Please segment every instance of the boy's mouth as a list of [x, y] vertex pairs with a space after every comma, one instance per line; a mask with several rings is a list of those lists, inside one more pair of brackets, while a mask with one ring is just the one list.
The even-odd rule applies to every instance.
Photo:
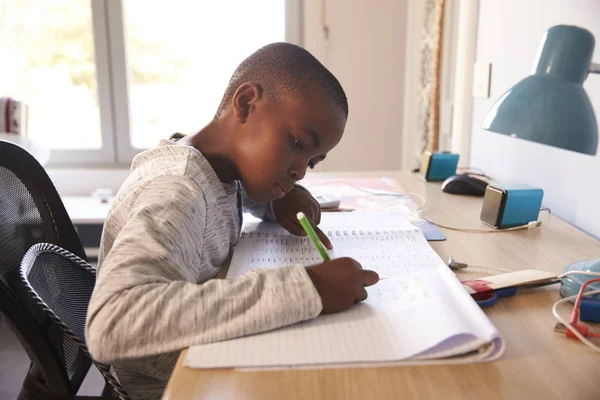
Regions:
[[284, 197], [286, 193], [290, 191], [291, 189], [290, 190], [286, 190], [286, 188], [280, 184], [276, 182], [275, 187], [275, 194], [277, 199], [280, 199]]

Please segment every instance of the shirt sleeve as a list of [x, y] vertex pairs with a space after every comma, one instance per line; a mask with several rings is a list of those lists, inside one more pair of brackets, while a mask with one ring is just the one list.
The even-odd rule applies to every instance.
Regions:
[[273, 209], [273, 203], [269, 202], [265, 204], [258, 204], [253, 201], [248, 195], [244, 187], [240, 184], [242, 193], [242, 197], [243, 211], [249, 213], [255, 217], [265, 221], [271, 222], [275, 222], [276, 220]]
[[198, 284], [192, 268], [176, 263], [175, 259], [195, 258], [200, 262], [206, 225], [206, 204], [202, 193], [194, 181], [186, 177], [171, 177], [156, 178], [142, 190], [132, 208], [127, 222], [118, 234], [111, 248], [99, 269], [95, 288], [91, 297], [86, 324], [86, 336], [88, 347], [94, 359], [106, 363], [161, 354], [179, 350], [193, 345], [223, 340], [268, 330], [316, 317], [322, 310], [321, 300], [303, 266], [290, 266], [277, 269], [255, 269], [236, 279], [214, 279]]

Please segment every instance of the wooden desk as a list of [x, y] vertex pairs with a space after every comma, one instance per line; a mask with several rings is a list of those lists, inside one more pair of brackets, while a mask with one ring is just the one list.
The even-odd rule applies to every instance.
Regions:
[[[560, 298], [557, 285], [520, 293], [514, 297], [502, 299], [486, 312], [507, 342], [507, 348], [500, 360], [489, 363], [445, 366], [327, 369], [254, 372], [237, 372], [233, 370], [200, 370], [185, 368], [182, 363], [187, 351], [182, 353], [164, 395], [164, 399], [261, 399], [377, 399], [578, 399], [600, 399], [600, 356], [584, 345], [553, 332], [555, 321], [550, 308]], [[481, 234], [459, 232], [442, 229], [447, 238], [445, 242], [429, 242], [444, 261], [452, 254], [457, 260], [467, 262], [471, 265], [514, 270], [534, 268], [558, 273], [566, 264], [577, 260], [600, 257], [600, 242], [576, 229], [554, 215], [538, 229], [500, 233]], [[449, 226], [485, 229], [479, 219], [482, 198], [451, 195], [441, 192], [439, 183], [424, 183], [415, 174], [402, 172], [363, 175], [389, 176], [398, 180], [405, 190], [421, 194], [428, 201], [425, 210], [432, 220]], [[474, 268], [457, 274], [460, 279], [483, 277], [497, 272]]]

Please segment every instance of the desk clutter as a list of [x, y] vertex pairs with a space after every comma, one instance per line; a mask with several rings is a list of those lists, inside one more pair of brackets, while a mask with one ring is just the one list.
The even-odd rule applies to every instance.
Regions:
[[[425, 201], [422, 197], [413, 193], [407, 193], [396, 180], [386, 177], [377, 178], [348, 176], [343, 178], [308, 177], [299, 182], [313, 194], [322, 205], [322, 211], [329, 212], [370, 211], [387, 211], [392, 210], [401, 211], [411, 223], [420, 229], [428, 241], [444, 241], [446, 237], [434, 223], [430, 222], [422, 211]], [[418, 198], [419, 204], [415, 203], [414, 198]]]
[[[382, 279], [376, 285], [366, 288], [369, 294], [368, 300], [341, 314], [323, 315], [316, 319], [273, 331], [226, 341], [190, 347], [184, 365], [195, 368], [251, 368], [256, 369], [322, 367], [357, 365], [381, 365], [439, 363], [460, 363], [492, 360], [500, 356], [504, 349], [504, 343], [498, 331], [461, 285], [447, 266], [431, 248], [422, 233], [401, 212], [355, 212], [351, 213], [327, 213], [322, 216], [321, 228], [330, 238], [334, 247], [331, 257], [349, 256], [358, 260], [365, 268], [375, 270]], [[290, 263], [308, 265], [321, 261], [319, 254], [306, 238], [294, 237], [275, 225], [256, 222], [245, 224], [241, 238], [235, 249], [227, 277], [234, 278], [256, 267], [276, 268]]]
[[[467, 291], [481, 308], [493, 306], [500, 298], [513, 296], [521, 290], [531, 289], [560, 283], [560, 293], [563, 298], [555, 303], [552, 310], [555, 317], [559, 322], [554, 326], [554, 331], [563, 334], [567, 337], [578, 339], [591, 348], [600, 352], [600, 347], [586, 338], [600, 338], [600, 331], [595, 332], [582, 322], [600, 323], [600, 259], [594, 259], [575, 262], [565, 267], [562, 274], [558, 275], [545, 271], [529, 269], [496, 275], [474, 280], [465, 280], [461, 282]], [[569, 322], [562, 318], [558, 311], [558, 305], [571, 301], [574, 305]], [[469, 265], [456, 261], [451, 256], [447, 266], [454, 270], [464, 270]]]
[[[420, 167], [412, 172], [420, 172], [422, 179], [429, 182], [443, 181], [440, 188], [443, 192], [455, 195], [463, 195], [484, 197], [480, 215], [480, 220], [486, 225], [500, 232], [521, 229], [531, 229], [540, 226], [539, 214], [542, 209], [543, 190], [527, 184], [503, 184], [492, 182], [491, 178], [482, 172], [478, 172], [468, 168], [457, 168], [459, 155], [447, 152], [433, 152], [425, 151], [422, 156]], [[434, 223], [441, 227], [454, 230], [464, 230], [461, 228], [449, 227]], [[465, 173], [456, 173], [461, 169]]]

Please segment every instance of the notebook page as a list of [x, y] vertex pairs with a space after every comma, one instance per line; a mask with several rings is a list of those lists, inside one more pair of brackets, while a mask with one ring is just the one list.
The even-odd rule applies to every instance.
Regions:
[[[321, 316], [316, 319], [269, 332], [221, 342], [191, 347], [185, 361], [186, 366], [198, 368], [261, 367], [278, 367], [312, 365], [358, 364], [365, 363], [371, 364], [392, 363], [409, 359], [436, 347], [446, 355], [461, 354], [471, 349], [471, 342], [476, 342], [477, 346], [491, 341], [497, 332], [485, 330], [483, 337], [477, 337], [465, 328], [460, 310], [454, 307], [453, 300], [448, 298], [448, 283], [444, 275], [432, 270], [394, 276], [368, 288], [369, 298], [363, 303], [358, 304], [343, 313]], [[456, 337], [462, 342], [459, 347], [454, 341]], [[449, 345], [440, 347], [445, 342]]]
[[[402, 213], [396, 212], [373, 213], [363, 212], [348, 213], [324, 214], [320, 227], [332, 242], [334, 249], [330, 252], [331, 258], [351, 257], [360, 262], [363, 268], [376, 271], [382, 280], [394, 275], [434, 268], [443, 263], [437, 254], [432, 250], [420, 230], [412, 225]], [[229, 269], [227, 277], [231, 278], [242, 275], [252, 269], [261, 267], [272, 268], [295, 264], [310, 265], [322, 262], [322, 259], [308, 238], [292, 236], [276, 224], [253, 223], [244, 227], [242, 235], [235, 249]]]
[[[333, 257], [348, 256], [355, 258], [365, 267], [377, 271], [383, 279], [377, 284], [368, 288], [369, 299], [341, 314], [329, 315], [270, 332], [218, 343], [192, 347], [188, 353], [185, 365], [201, 368], [235, 367], [240, 368], [300, 368], [310, 365], [368, 365], [404, 362], [431, 363], [433, 359], [461, 355], [480, 349], [487, 351], [468, 355], [464, 360], [475, 361], [498, 357], [503, 348], [497, 331], [427, 242], [421, 232], [406, 220], [401, 213], [379, 213], [325, 214], [320, 227], [328, 234], [334, 245]], [[291, 236], [275, 224], [252, 223], [245, 226], [242, 237], [235, 249], [228, 275], [235, 278], [251, 269], [260, 267], [275, 268], [291, 264], [311, 265], [322, 260], [308, 239]], [[458, 362], [454, 357], [443, 362]]]

